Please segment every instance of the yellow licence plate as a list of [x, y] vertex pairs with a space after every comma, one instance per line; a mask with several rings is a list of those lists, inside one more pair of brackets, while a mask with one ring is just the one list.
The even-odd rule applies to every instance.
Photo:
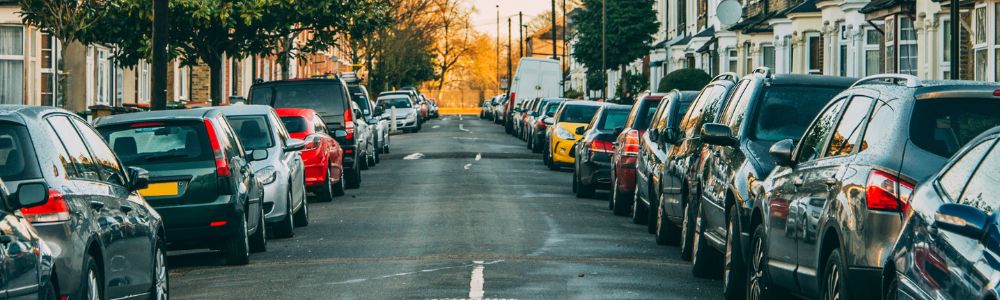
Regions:
[[141, 195], [146, 197], [169, 196], [175, 196], [179, 194], [178, 182], [166, 182], [164, 183], [155, 183], [149, 184], [147, 188], [139, 191]]

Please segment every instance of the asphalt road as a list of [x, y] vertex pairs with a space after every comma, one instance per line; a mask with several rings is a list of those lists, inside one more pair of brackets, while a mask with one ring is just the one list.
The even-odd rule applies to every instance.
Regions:
[[449, 116], [427, 123], [421, 133], [392, 136], [391, 150], [375, 168], [363, 172], [362, 188], [328, 203], [310, 203], [311, 225], [297, 229], [295, 238], [269, 241], [268, 252], [252, 255], [250, 266], [225, 267], [218, 252], [179, 252], [169, 255], [171, 294], [174, 299], [624, 299], [721, 299], [721, 281], [692, 278], [690, 264], [680, 259], [677, 248], [656, 245], [644, 226], [634, 225], [626, 218], [613, 216], [607, 207], [606, 193], [599, 193], [597, 199], [576, 199], [571, 193], [571, 172], [551, 172], [520, 141], [504, 133], [501, 127], [472, 116]]

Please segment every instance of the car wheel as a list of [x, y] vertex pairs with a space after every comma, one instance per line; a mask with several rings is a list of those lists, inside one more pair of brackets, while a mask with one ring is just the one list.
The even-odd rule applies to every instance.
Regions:
[[83, 299], [92, 300], [103, 300], [104, 292], [103, 277], [94, 259], [89, 254], [85, 258], [86, 272], [81, 290]]
[[839, 248], [835, 248], [830, 253], [824, 269], [822, 299], [829, 300], [844, 300], [849, 299], [848, 293], [846, 292], [844, 276], [844, 266], [843, 259]]
[[350, 173], [348, 173], [346, 177], [347, 181], [346, 187], [349, 189], [356, 189], [360, 187], [362, 178], [361, 177], [360, 166], [359, 168], [360, 161], [355, 160], [354, 168], [350, 168]]
[[745, 263], [743, 259], [743, 248], [739, 243], [740, 232], [737, 231], [737, 226], [739, 219], [735, 210], [735, 207], [731, 207], [727, 228], [727, 237], [723, 265], [723, 291], [726, 299], [734, 300], [746, 298], [746, 285], [745, 281], [747, 277]]
[[898, 277], [895, 272], [895, 271], [889, 268], [885, 268], [885, 272], [892, 272], [888, 274], [884, 274], [882, 292], [883, 294], [882, 299], [887, 300], [898, 299], [899, 292], [898, 287]]
[[[692, 246], [695, 234], [694, 226], [695, 214], [695, 208], [690, 201], [684, 201], [684, 212], [681, 229], [680, 250], [682, 259], [687, 260], [692, 260]], [[682, 192], [682, 198], [684, 195]]]
[[373, 150], [374, 154], [374, 158], [375, 164], [377, 164], [381, 162], [381, 146], [376, 146], [378, 147]]
[[333, 200], [335, 188], [334, 185], [340, 185], [340, 182], [334, 183], [332, 176], [333, 172], [332, 165], [328, 165], [326, 173], [326, 178], [324, 182], [321, 186], [316, 192], [316, 196], [318, 197], [318, 201], [323, 202], [329, 202]]
[[166, 261], [166, 257], [164, 248], [164, 244], [162, 241], [158, 241], [156, 245], [155, 244], [156, 249], [154, 253], [153, 262], [154, 281], [150, 289], [149, 293], [152, 299], [157, 300], [165, 300], [169, 299], [169, 278]]
[[572, 185], [572, 192], [577, 196], [575, 197], [580, 198], [580, 196], [578, 192], [580, 183], [579, 184], [579, 179], [576, 172], [576, 168], [574, 168], [573, 178]]
[[657, 207], [655, 235], [656, 243], [660, 245], [672, 245], [677, 244], [680, 236], [679, 230], [667, 217], [665, 210], [664, 197], [663, 193], [660, 193], [659, 199]]
[[259, 217], [259, 223], [257, 231], [251, 236], [250, 241], [250, 251], [256, 253], [262, 252], [266, 252], [267, 248], [266, 228], [267, 228], [264, 217], [263, 207], [261, 206]]
[[589, 198], [593, 197], [595, 192], [595, 188], [591, 185], [586, 185], [588, 184], [583, 183], [581, 179], [577, 179], [578, 184], [576, 197], [579, 198]]
[[635, 224], [647, 224], [645, 219], [647, 215], [646, 210], [639, 199], [638, 192], [633, 193], [632, 209], [631, 214], [632, 222]]
[[295, 227], [303, 227], [308, 226], [309, 222], [309, 218], [308, 201], [302, 200], [302, 206], [296, 214], [295, 219]]
[[228, 265], [245, 265], [249, 263], [249, 237], [247, 233], [247, 223], [246, 216], [240, 212], [240, 221], [237, 236], [229, 238], [222, 247], [223, 254]]
[[611, 199], [613, 210], [613, 214], [617, 216], [624, 216], [628, 215], [630, 211], [630, 207], [625, 203], [625, 196], [618, 188], [617, 178], [614, 185], [612, 188]]
[[346, 186], [346, 181], [347, 183], [346, 177], [343, 171], [343, 169], [342, 168], [340, 174], [341, 174], [340, 178], [337, 183], [333, 186], [332, 195], [333, 196], [342, 196], [345, 194]]
[[291, 198], [292, 197], [290, 188], [286, 195], [285, 218], [278, 222], [274, 231], [275, 237], [280, 238], [290, 238], [294, 236], [294, 230], [295, 224], [294, 215], [291, 209], [292, 205]]
[[362, 153], [357, 157], [360, 161], [360, 170], [367, 170], [370, 168], [369, 161], [369, 157], [366, 153]]
[[[655, 234], [657, 224], [656, 220], [659, 209], [658, 200], [659, 202], [659, 196], [654, 196], [655, 192], [651, 191], [648, 194], [650, 204], [645, 208], [646, 216], [647, 234]], [[656, 199], [656, 201], [653, 200]]]
[[693, 251], [692, 258], [692, 273], [695, 277], [702, 278], [710, 278], [715, 276], [718, 270], [719, 254], [707, 244], [704, 229], [704, 217], [701, 204], [699, 206], [698, 213], [694, 223], [696, 233], [692, 244]]
[[746, 299], [751, 300], [778, 299], [783, 299], [781, 291], [776, 287], [771, 286], [769, 281], [768, 266], [768, 261], [766, 241], [766, 233], [763, 223], [756, 226], [751, 238], [751, 259], [747, 273], [746, 286]]

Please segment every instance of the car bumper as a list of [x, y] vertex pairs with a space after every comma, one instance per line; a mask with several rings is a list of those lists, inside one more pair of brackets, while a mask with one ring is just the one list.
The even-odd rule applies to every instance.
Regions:
[[853, 299], [865, 299], [870, 297], [872, 291], [881, 291], [882, 275], [883, 270], [879, 268], [863, 267], [847, 267], [847, 276], [845, 284], [848, 288], [848, 292]]
[[553, 150], [551, 154], [553, 162], [563, 164], [571, 164], [575, 163], [575, 158], [569, 154], [574, 145], [576, 141], [574, 140], [554, 140]]
[[264, 198], [263, 204], [265, 216], [265, 222], [270, 223], [281, 221], [286, 217], [288, 211], [286, 197], [288, 193], [288, 186], [285, 184], [279, 184], [280, 182], [276, 180], [270, 184], [263, 186], [264, 190]]
[[[585, 184], [594, 186], [600, 188], [608, 188], [611, 186], [610, 165], [610, 161], [608, 160], [606, 155], [602, 154], [597, 154], [595, 158], [587, 161], [580, 164], [581, 181]], [[604, 159], [600, 159], [602, 155], [604, 156]]]
[[620, 192], [632, 193], [635, 191], [636, 185], [635, 179], [636, 175], [635, 172], [636, 172], [634, 164], [626, 164], [617, 166], [615, 176], [617, 180], [618, 185], [617, 187]]
[[[205, 241], [221, 241], [226, 238], [239, 234], [240, 227], [238, 215], [242, 213], [237, 208], [237, 204], [228, 200], [234, 197], [224, 196], [218, 201], [209, 203], [158, 207], [154, 207], [161, 216], [165, 225], [167, 248], [176, 249], [199, 248], [206, 248]], [[223, 224], [214, 226], [217, 222]]]

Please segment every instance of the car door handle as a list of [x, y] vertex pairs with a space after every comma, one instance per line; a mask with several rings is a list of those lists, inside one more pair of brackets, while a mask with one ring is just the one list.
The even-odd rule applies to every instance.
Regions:
[[804, 180], [800, 177], [793, 179], [793, 185], [796, 185], [794, 186], [799, 187], [803, 185], [804, 184]]
[[127, 205], [123, 205], [119, 207], [119, 210], [125, 213], [128, 213], [134, 210], [135, 209], [131, 206]]
[[836, 185], [838, 182], [839, 181], [832, 177], [829, 177], [825, 179], [824, 182], [826, 185], [831, 186]]
[[105, 206], [106, 205], [102, 202], [96, 201], [90, 201], [90, 206], [92, 209], [99, 210], [104, 208]]

